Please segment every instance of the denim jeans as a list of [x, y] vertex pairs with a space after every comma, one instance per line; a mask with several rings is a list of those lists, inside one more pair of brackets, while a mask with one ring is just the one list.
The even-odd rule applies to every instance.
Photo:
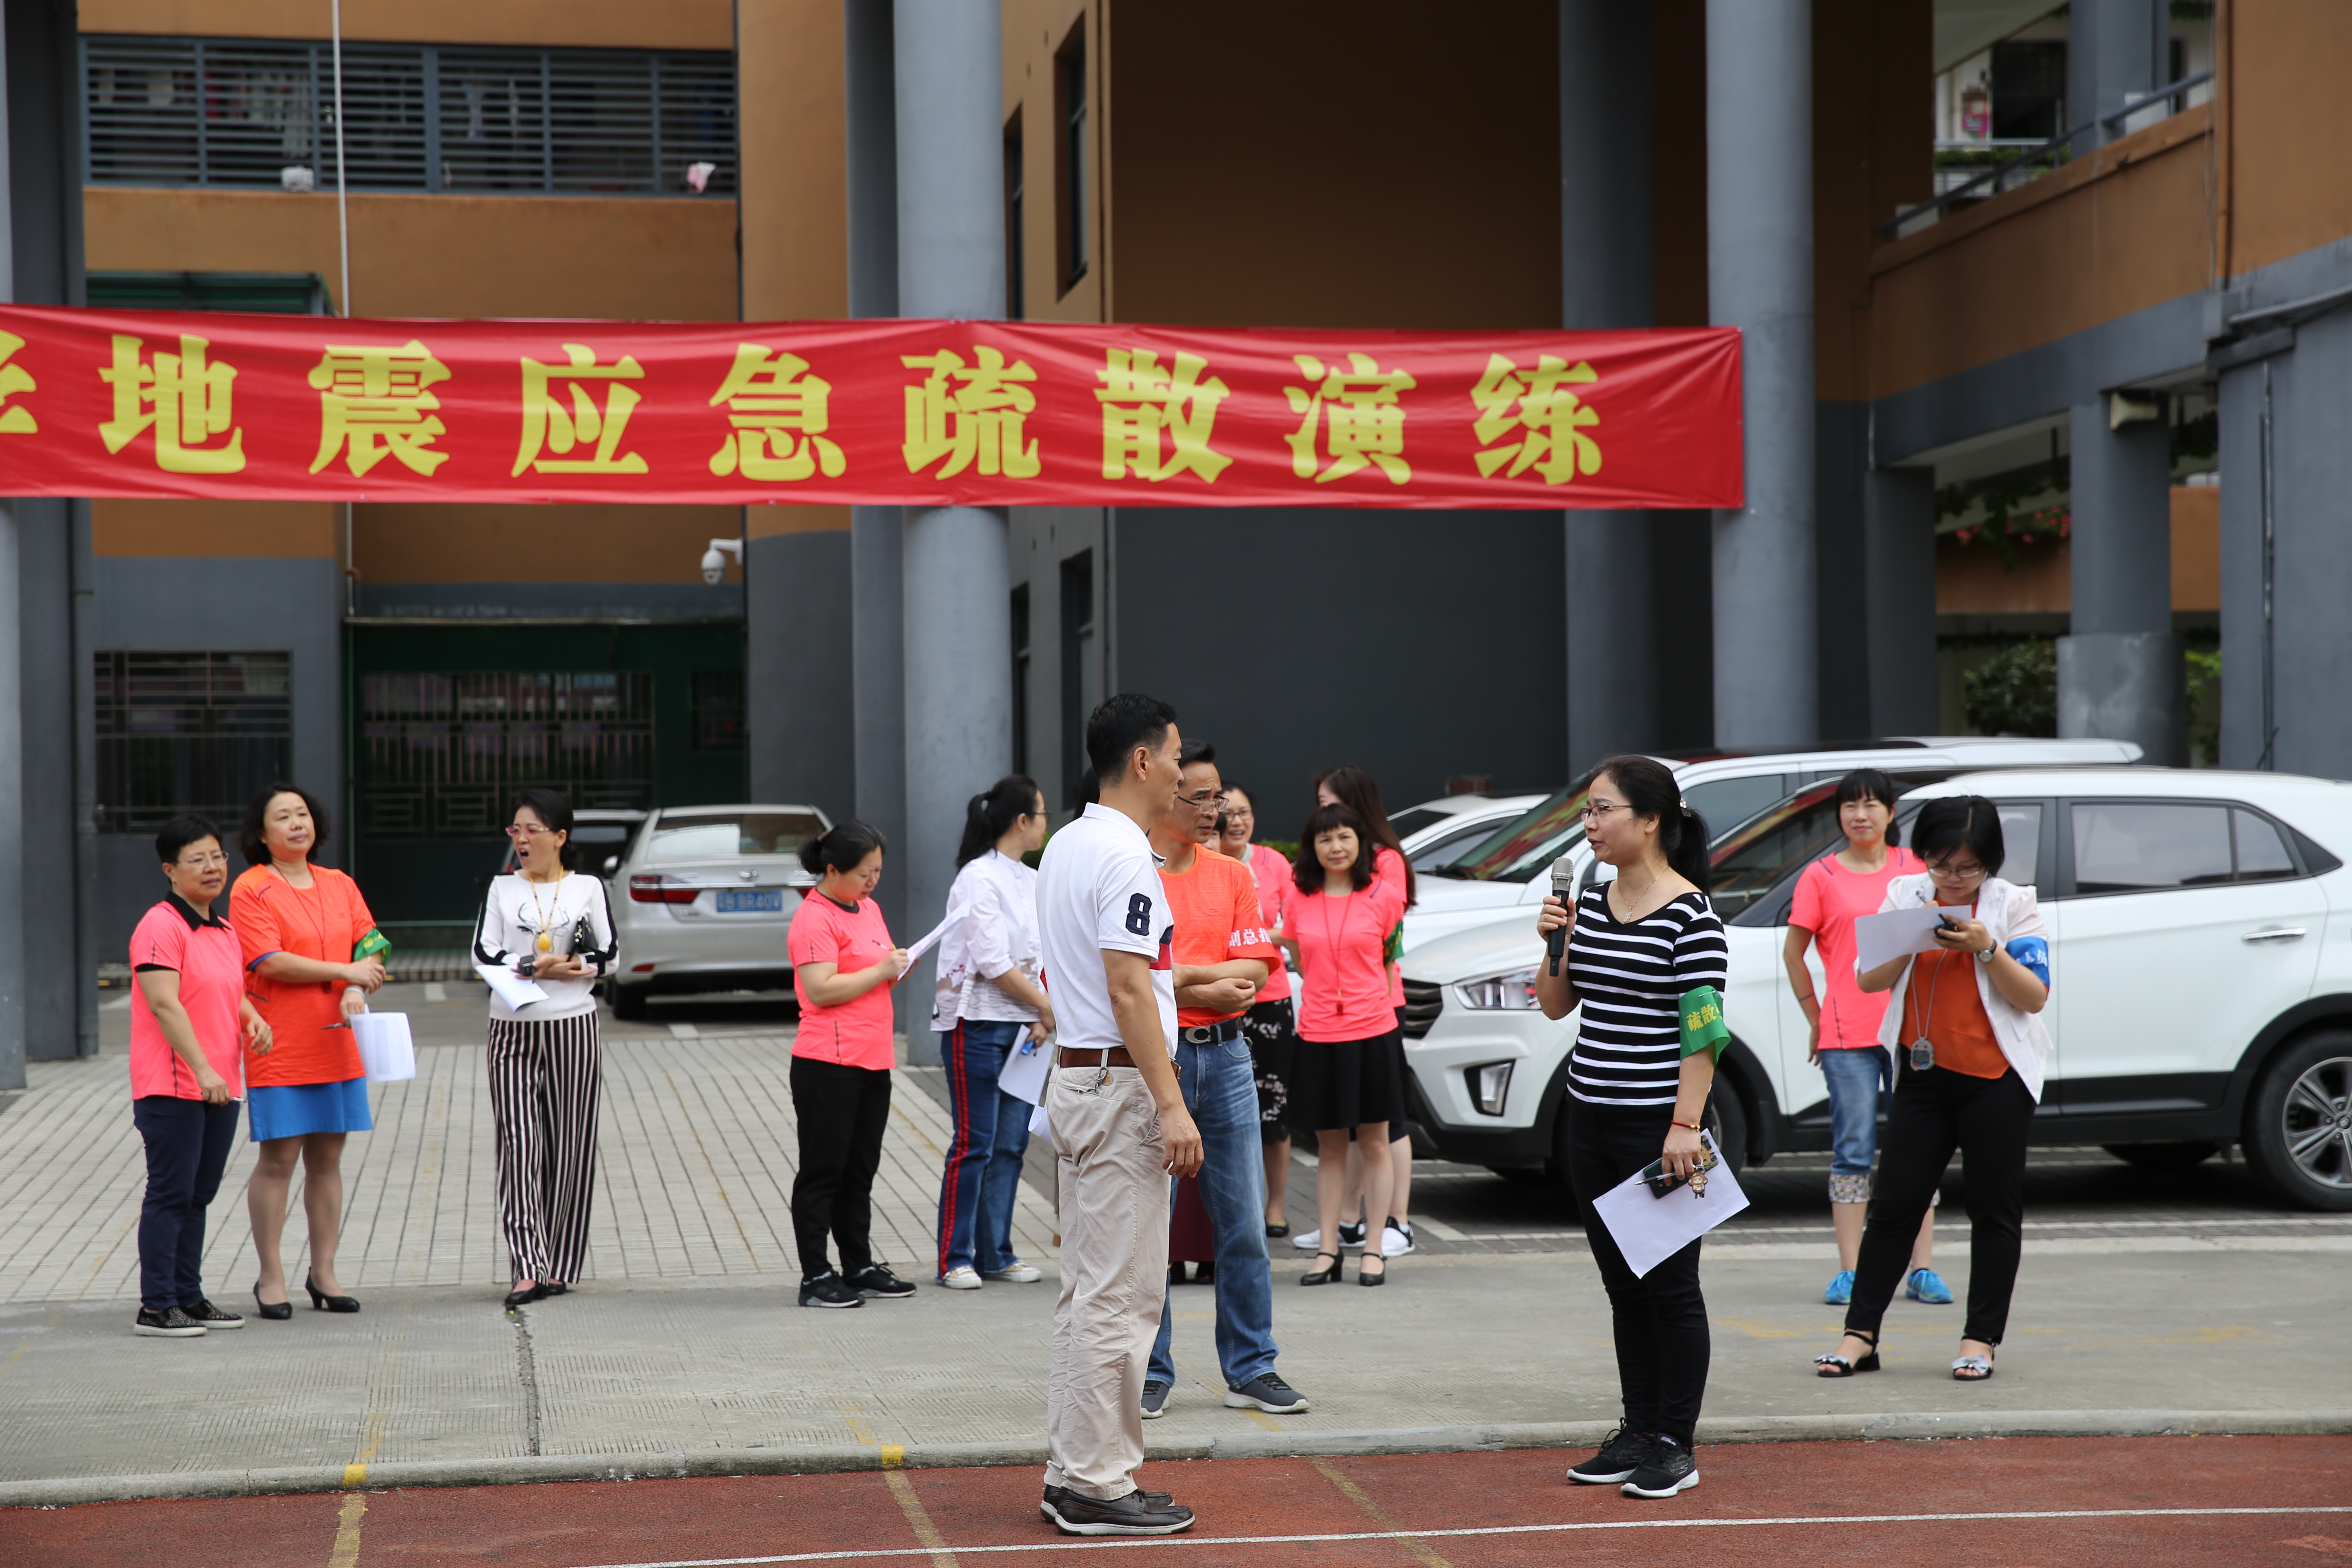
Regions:
[[971, 1267], [985, 1274], [1009, 1268], [1017, 1260], [1011, 1243], [1011, 1225], [1022, 1173], [1031, 1105], [998, 1089], [999, 1074], [1030, 1026], [993, 1020], [959, 1020], [956, 1027], [939, 1036], [949, 1089], [953, 1127], [943, 1173], [938, 1229], [940, 1275], [958, 1267]]
[[[1277, 1350], [1272, 1335], [1271, 1271], [1265, 1234], [1265, 1179], [1255, 1063], [1245, 1037], [1203, 1046], [1178, 1044], [1179, 1085], [1203, 1141], [1204, 1156], [1196, 1181], [1215, 1233], [1215, 1339], [1221, 1369], [1228, 1388], [1237, 1388], [1274, 1369]], [[1173, 1383], [1171, 1310], [1165, 1302], [1147, 1374], [1150, 1380]]]
[[1892, 1059], [1886, 1049], [1874, 1047], [1823, 1049], [1819, 1057], [1830, 1100], [1832, 1153], [1829, 1187], [1832, 1202], [1867, 1202], [1871, 1195], [1871, 1179], [1879, 1116], [1887, 1104], [1892, 1086]]

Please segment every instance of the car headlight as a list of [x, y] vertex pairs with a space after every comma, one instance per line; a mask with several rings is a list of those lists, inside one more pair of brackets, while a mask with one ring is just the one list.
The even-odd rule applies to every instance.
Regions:
[[1538, 1005], [1535, 991], [1537, 969], [1531, 966], [1505, 973], [1457, 983], [1455, 989], [1465, 1005], [1474, 1009], [1488, 1010], [1506, 1009], [1515, 1010], [1534, 1009]]
[[1509, 1084], [1515, 1062], [1508, 1060], [1474, 1066], [1464, 1069], [1474, 1103], [1480, 1113], [1498, 1117], [1504, 1114]]

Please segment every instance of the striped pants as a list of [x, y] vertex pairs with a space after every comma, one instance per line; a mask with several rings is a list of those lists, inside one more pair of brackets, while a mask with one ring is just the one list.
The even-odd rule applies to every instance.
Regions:
[[594, 1013], [543, 1021], [491, 1019], [488, 1042], [488, 1089], [496, 1128], [497, 1195], [513, 1280], [576, 1281], [582, 1277], [592, 1205], [602, 1066], [598, 1017]]

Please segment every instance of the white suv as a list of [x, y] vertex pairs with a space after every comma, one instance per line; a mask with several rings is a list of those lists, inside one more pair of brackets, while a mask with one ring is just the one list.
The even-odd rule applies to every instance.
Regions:
[[[2151, 1166], [2190, 1164], [2235, 1142], [2283, 1197], [2316, 1209], [2352, 1210], [2352, 784], [2291, 775], [2130, 767], [2012, 771], [1953, 776], [1906, 794], [1897, 818], [1906, 824], [1933, 795], [1981, 794], [2000, 805], [2009, 856], [2001, 875], [2036, 887], [2052, 941], [2053, 1058], [2033, 1134], [2038, 1142], [2095, 1142]], [[1410, 1016], [1406, 1048], [1415, 1118], [1439, 1154], [1507, 1170], [1558, 1167], [1559, 1108], [1576, 1016], [1550, 1023], [1532, 1005], [1531, 973], [1542, 955], [1530, 909], [1410, 950], [1404, 963]], [[1798, 792], [1715, 842], [1715, 900], [1731, 939], [1726, 1010], [1735, 1034], [1708, 1114], [1735, 1162], [1760, 1163], [1777, 1152], [1829, 1147], [1828, 1106], [1819, 1070], [1806, 1062], [1808, 1033], [1780, 961], [1795, 880], [1808, 863], [1839, 846], [1832, 778]], [[1578, 858], [1580, 887], [1593, 868]]]

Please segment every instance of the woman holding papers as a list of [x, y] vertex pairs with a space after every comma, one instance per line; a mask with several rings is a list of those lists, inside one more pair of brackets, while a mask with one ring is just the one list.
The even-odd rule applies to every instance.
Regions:
[[[1856, 982], [1854, 921], [1879, 910], [1892, 879], [1924, 869], [1915, 855], [1902, 847], [1893, 816], [1897, 786], [1879, 769], [1860, 769], [1847, 774], [1836, 786], [1839, 823], [1847, 845], [1807, 867], [1797, 884], [1783, 954], [1784, 968], [1810, 1028], [1809, 1058], [1823, 1073], [1831, 1110], [1832, 1160], [1828, 1184], [1841, 1265], [1824, 1294], [1828, 1304], [1847, 1305], [1868, 1202], [1884, 1091], [1892, 1085], [1892, 1058], [1877, 1041], [1885, 997], [1860, 991]], [[1951, 1290], [1932, 1268], [1933, 1208], [1922, 1223], [1911, 1258], [1907, 1291], [1914, 1300], [1948, 1305]], [[1826, 982], [1817, 996], [1805, 954], [1818, 946]]]
[[280, 1321], [291, 1315], [280, 1247], [293, 1169], [303, 1163], [309, 1267], [305, 1286], [314, 1310], [357, 1313], [361, 1303], [342, 1292], [335, 1269], [342, 1196], [340, 1159], [347, 1133], [372, 1129], [363, 1066], [346, 1018], [365, 1009], [365, 996], [384, 984], [383, 942], [352, 878], [310, 860], [330, 832], [322, 805], [296, 785], [279, 783], [266, 789], [250, 803], [238, 841], [249, 866], [230, 889], [230, 922], [238, 936], [252, 996], [275, 1041], [267, 1055], [248, 1051], [246, 1068], [251, 1139], [262, 1146], [247, 1193], [258, 1270], [255, 1297], [263, 1318]]
[[[1625, 1495], [1665, 1499], [1698, 1483], [1691, 1446], [1712, 1353], [1696, 1239], [1638, 1277], [1593, 1206], [1596, 1199], [1656, 1163], [1670, 1175], [1688, 1179], [1702, 1158], [1700, 1127], [1723, 1039], [1719, 995], [1728, 960], [1724, 929], [1708, 899], [1707, 829], [1663, 764], [1643, 756], [1612, 756], [1592, 776], [1582, 814], [1588, 844], [1617, 877], [1588, 886], [1572, 914], [1556, 896], [1544, 900], [1537, 929], [1547, 940], [1566, 931], [1564, 963], [1538, 965], [1536, 1001], [1555, 1020], [1581, 1006], [1561, 1112], [1569, 1118], [1569, 1176], [1584, 1210], [1586, 1233], [1611, 1302], [1624, 1414], [1620, 1426], [1596, 1455], [1568, 1471], [1573, 1482], [1622, 1485]], [[1711, 1019], [1711, 1032], [1685, 1026], [1686, 1014]]]
[[980, 1289], [985, 1279], [1028, 1284], [1043, 1277], [1012, 1250], [1011, 1222], [1022, 1171], [1031, 1104], [999, 1088], [1000, 1074], [1024, 1045], [1033, 1050], [1054, 1034], [1053, 1010], [1044, 988], [1034, 871], [1022, 858], [1041, 848], [1050, 824], [1044, 797], [1033, 779], [1011, 774], [971, 800], [941, 937], [933, 1015], [950, 1094], [952, 1125], [940, 1198], [938, 1283], [954, 1290]]
[[1884, 1313], [1909, 1256], [1912, 1238], [1956, 1148], [1964, 1154], [1972, 1234], [1969, 1300], [1955, 1380], [1980, 1382], [1992, 1374], [1995, 1348], [2002, 1337], [2020, 1259], [2025, 1149], [2051, 1044], [2038, 1016], [2050, 996], [2047, 940], [2033, 892], [1991, 874], [2004, 863], [2005, 844], [1996, 805], [1979, 795], [1930, 799], [1913, 826], [1914, 845], [1927, 872], [1892, 880], [1881, 912], [1933, 907], [1948, 911], [1920, 952], [1901, 954], [1862, 973], [1858, 984], [1866, 993], [1892, 992], [1879, 1031], [1882, 1045], [1897, 1052], [1899, 1075], [1886, 1129], [1886, 1159], [1861, 1247], [1844, 1335], [1833, 1352], [1815, 1358], [1819, 1376], [1840, 1377], [1879, 1369], [1878, 1336]]
[[594, 984], [614, 966], [616, 942], [604, 885], [596, 876], [576, 874], [569, 836], [573, 816], [565, 796], [550, 789], [520, 791], [509, 828], [517, 869], [492, 879], [478, 921], [474, 957], [478, 965], [520, 983], [494, 990], [489, 1004], [488, 1072], [496, 1137], [498, 1205], [511, 1265], [508, 1310], [564, 1293], [582, 1274], [592, 1205], [601, 1079], [601, 1047]]

